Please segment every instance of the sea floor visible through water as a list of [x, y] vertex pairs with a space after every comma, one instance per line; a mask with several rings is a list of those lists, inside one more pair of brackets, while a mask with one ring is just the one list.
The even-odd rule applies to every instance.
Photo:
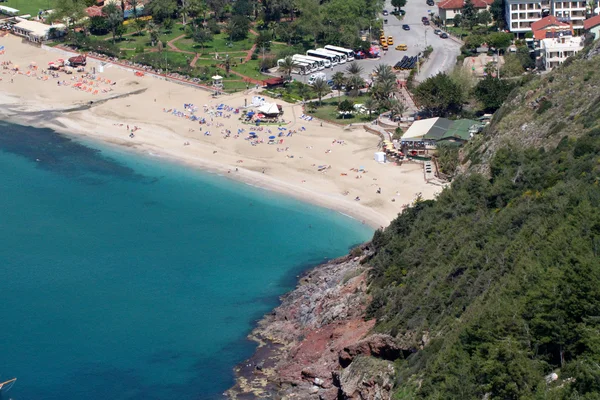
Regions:
[[17, 400], [134, 399], [219, 399], [233, 383], [233, 366], [252, 355], [256, 345], [246, 339], [257, 319], [278, 305], [278, 297], [295, 286], [297, 276], [310, 267], [346, 253], [352, 246], [370, 239], [373, 229], [338, 213], [168, 161], [94, 143], [81, 142], [49, 130], [0, 123], [0, 267], [0, 308], [3, 317], [0, 332], [0, 379], [19, 378], [7, 397]]

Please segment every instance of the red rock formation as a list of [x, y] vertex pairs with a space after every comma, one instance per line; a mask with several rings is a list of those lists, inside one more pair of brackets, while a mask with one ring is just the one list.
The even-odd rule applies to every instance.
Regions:
[[371, 335], [365, 339], [375, 324], [375, 320], [365, 321], [364, 316], [366, 306], [370, 300], [366, 292], [366, 271], [360, 263], [360, 257], [345, 257], [317, 267], [301, 279], [297, 288], [282, 298], [282, 304], [260, 321], [250, 337], [260, 343], [256, 353], [250, 360], [236, 368], [236, 385], [226, 393], [230, 397], [236, 399], [280, 398], [293, 395], [295, 399], [337, 399], [339, 395], [348, 398], [371, 398], [363, 395], [384, 399], [388, 398], [393, 384], [393, 364], [386, 360], [397, 358], [401, 350], [392, 337], [385, 335]]

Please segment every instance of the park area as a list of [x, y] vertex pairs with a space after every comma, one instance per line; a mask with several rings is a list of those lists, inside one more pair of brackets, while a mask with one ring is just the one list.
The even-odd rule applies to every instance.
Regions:
[[55, 0], [7, 0], [1, 3], [4, 7], [5, 6], [17, 9], [20, 11], [19, 15], [23, 15], [28, 14], [32, 16], [37, 15], [39, 11], [44, 10], [52, 9], [57, 1]]

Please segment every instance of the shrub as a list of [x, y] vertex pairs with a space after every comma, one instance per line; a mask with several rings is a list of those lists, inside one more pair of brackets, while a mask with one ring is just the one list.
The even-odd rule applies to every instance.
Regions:
[[551, 101], [546, 99], [543, 99], [540, 103], [538, 110], [536, 111], [538, 115], [540, 115], [544, 113], [546, 111], [550, 109], [553, 105]]

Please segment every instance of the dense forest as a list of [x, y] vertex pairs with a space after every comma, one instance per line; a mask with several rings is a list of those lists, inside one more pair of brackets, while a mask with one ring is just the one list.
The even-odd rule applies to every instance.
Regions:
[[[418, 201], [403, 213], [384, 231], [378, 231], [373, 238], [374, 255], [366, 262], [372, 269], [370, 288], [373, 299], [368, 308], [368, 316], [377, 318], [377, 331], [394, 334], [403, 344], [405, 357], [397, 361], [396, 399], [600, 399], [600, 117], [598, 57], [591, 58], [589, 51], [545, 77], [538, 77], [509, 96], [522, 102], [504, 105], [495, 117], [504, 120], [504, 125], [496, 123], [477, 141], [463, 151], [463, 163], [472, 163], [436, 200]], [[515, 138], [507, 127], [515, 115], [530, 119], [514, 129], [522, 135]], [[524, 98], [531, 95], [535, 87], [543, 96], [529, 110]], [[579, 106], [567, 114], [555, 104], [566, 101], [580, 101]], [[535, 140], [525, 140], [523, 126], [538, 127], [528, 136], [536, 136]], [[581, 95], [569, 98], [562, 95], [564, 88]]]

